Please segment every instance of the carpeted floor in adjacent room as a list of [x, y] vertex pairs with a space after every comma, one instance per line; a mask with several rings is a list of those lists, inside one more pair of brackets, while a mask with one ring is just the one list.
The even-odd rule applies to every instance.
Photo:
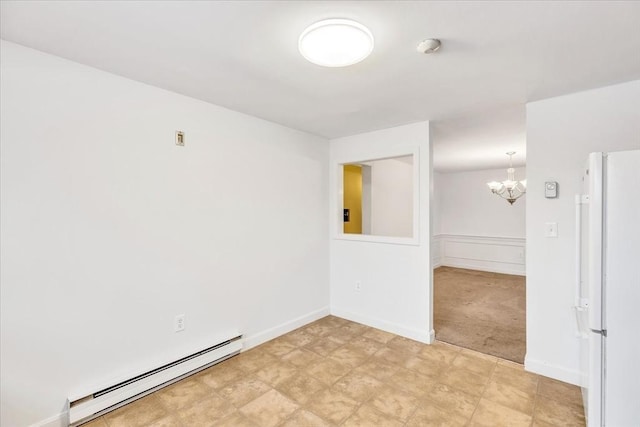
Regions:
[[523, 364], [526, 348], [525, 325], [525, 277], [448, 267], [440, 267], [434, 270], [434, 320], [436, 336], [438, 340], [453, 344]]

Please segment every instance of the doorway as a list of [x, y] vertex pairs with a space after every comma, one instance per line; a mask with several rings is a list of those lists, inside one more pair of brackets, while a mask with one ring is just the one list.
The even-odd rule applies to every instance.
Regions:
[[[505, 169], [442, 171], [434, 173], [433, 251], [434, 255], [433, 302], [435, 339], [523, 364], [526, 350], [526, 309], [525, 248], [525, 197], [520, 198], [513, 205], [492, 193], [487, 186], [487, 182], [503, 179]], [[523, 166], [516, 169], [517, 179], [524, 179], [526, 171]]]

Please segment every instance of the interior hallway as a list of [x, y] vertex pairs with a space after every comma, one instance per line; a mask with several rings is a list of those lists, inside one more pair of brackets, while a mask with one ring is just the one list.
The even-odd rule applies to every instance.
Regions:
[[317, 427], [328, 426], [424, 426], [437, 425], [460, 426], [468, 425], [491, 426], [584, 426], [580, 389], [577, 387], [525, 372], [522, 365], [439, 342], [427, 345], [333, 316], [324, 318], [221, 363], [86, 424], [91, 427], [142, 426], [265, 426]]
[[434, 270], [434, 325], [437, 339], [446, 342], [523, 364], [526, 345], [525, 277], [521, 276], [502, 274], [447, 267], [440, 267]]

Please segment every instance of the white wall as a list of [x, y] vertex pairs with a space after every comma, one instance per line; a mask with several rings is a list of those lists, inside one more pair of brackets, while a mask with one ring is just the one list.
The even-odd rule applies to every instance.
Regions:
[[373, 162], [369, 162], [371, 175], [371, 234], [375, 235], [384, 236], [411, 237], [413, 233], [413, 165], [405, 160], [386, 159]]
[[[498, 181], [506, 179], [507, 163], [504, 169], [441, 173], [434, 174], [435, 180], [434, 190], [437, 208], [434, 215], [434, 226], [433, 257], [434, 265], [442, 265], [511, 274], [524, 275], [525, 271], [524, 253], [525, 241], [525, 218], [526, 194], [511, 205], [505, 200], [491, 193], [486, 184], [490, 181]], [[516, 179], [521, 180], [526, 178], [526, 168], [516, 168]]]
[[[527, 104], [527, 174], [529, 191], [527, 195], [527, 351], [525, 367], [529, 370], [577, 384], [582, 380], [579, 370], [579, 339], [575, 336], [576, 328], [572, 306], [574, 302], [574, 280], [575, 270], [574, 195], [579, 193], [582, 170], [589, 152], [602, 151], [616, 151], [640, 148], [640, 80]], [[544, 199], [544, 181], [557, 181], [559, 185], [559, 199]], [[548, 222], [558, 222], [558, 238], [544, 237], [544, 225]], [[637, 196], [637, 189], [629, 188], [629, 197]]]
[[[2, 426], [24, 426], [49, 418], [55, 423], [69, 393], [191, 352], [229, 330], [244, 332], [251, 346], [328, 313], [329, 276], [327, 141], [313, 136], [2, 41], [1, 50], [1, 251], [1, 326]], [[174, 315], [186, 313], [186, 331], [173, 333]], [[186, 131], [186, 147], [174, 146], [174, 131]]]
[[441, 173], [433, 171], [431, 186], [432, 197], [431, 198], [431, 212], [432, 232], [434, 236], [435, 236], [441, 233], [441, 222], [440, 218], [441, 214], [441, 196], [442, 190], [441, 185]]
[[[331, 255], [331, 312], [337, 315], [425, 342], [430, 342], [432, 338], [431, 311], [431, 270], [429, 264], [430, 226], [429, 222], [431, 165], [428, 121], [404, 126], [337, 139], [331, 141], [330, 201]], [[340, 169], [339, 164], [363, 160], [408, 154], [417, 149], [420, 153], [414, 160], [414, 168], [418, 168], [419, 184], [417, 191], [419, 195], [417, 230], [418, 241], [409, 244], [403, 244], [337, 239], [340, 228], [339, 201], [341, 197], [338, 176]], [[362, 289], [356, 292], [355, 281], [362, 282]], [[401, 151], [407, 149], [404, 153], [390, 151]]]
[[[527, 195], [523, 196], [512, 205], [505, 200], [491, 193], [486, 183], [490, 181], [501, 181], [507, 178], [506, 173], [507, 163], [505, 160], [505, 168], [499, 169], [444, 173], [439, 173], [436, 190], [440, 201], [439, 226], [438, 234], [496, 237], [525, 238], [525, 210]], [[516, 179], [521, 180], [526, 179], [526, 168], [516, 168]]]

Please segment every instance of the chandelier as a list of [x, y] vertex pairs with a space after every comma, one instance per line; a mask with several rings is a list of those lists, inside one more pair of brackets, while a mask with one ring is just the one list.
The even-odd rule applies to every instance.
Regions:
[[500, 182], [494, 181], [487, 183], [492, 193], [493, 193], [507, 200], [512, 205], [515, 201], [526, 193], [526, 180], [516, 181], [515, 176], [515, 170], [512, 165], [512, 157], [515, 153], [514, 151], [505, 153], [509, 156], [509, 167], [507, 170], [507, 180]]

